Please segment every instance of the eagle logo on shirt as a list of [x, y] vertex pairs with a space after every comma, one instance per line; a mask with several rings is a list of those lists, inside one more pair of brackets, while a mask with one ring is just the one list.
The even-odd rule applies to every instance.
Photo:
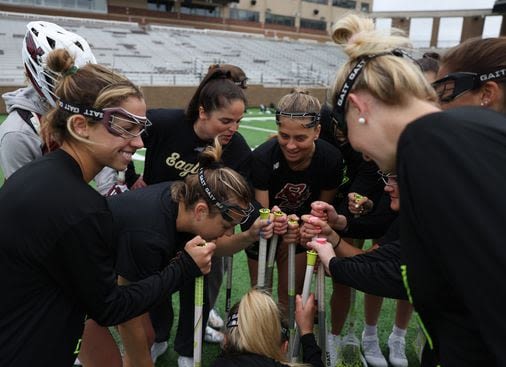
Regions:
[[275, 195], [275, 199], [279, 201], [279, 206], [285, 210], [291, 209], [293, 210], [299, 208], [307, 200], [308, 200], [311, 194], [307, 184], [303, 183], [298, 184], [286, 183], [282, 189]]

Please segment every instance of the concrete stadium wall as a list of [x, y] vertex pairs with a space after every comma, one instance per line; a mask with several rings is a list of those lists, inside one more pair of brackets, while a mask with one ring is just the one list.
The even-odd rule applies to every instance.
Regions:
[[[185, 108], [197, 87], [179, 86], [146, 86], [142, 88], [145, 95], [148, 108]], [[284, 95], [289, 93], [294, 87], [265, 87], [261, 85], [250, 85], [246, 90], [247, 97], [249, 106], [259, 106], [261, 103], [267, 106], [271, 103], [276, 104], [279, 99]], [[323, 102], [326, 100], [327, 88], [307, 88], [311, 94]], [[0, 86], [0, 94], [20, 88], [20, 86]], [[0, 114], [5, 114], [6, 112], [4, 103], [0, 103]]]

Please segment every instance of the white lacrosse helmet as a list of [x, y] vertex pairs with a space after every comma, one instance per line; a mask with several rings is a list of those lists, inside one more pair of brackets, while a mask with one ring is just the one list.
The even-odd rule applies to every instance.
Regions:
[[53, 23], [41, 21], [35, 21], [27, 24], [27, 30], [23, 42], [22, 55], [25, 71], [33, 86], [42, 97], [46, 99], [49, 104], [54, 107], [57, 99], [54, 93], [54, 86], [57, 79], [57, 75], [46, 67], [46, 59], [49, 52], [58, 48], [65, 48], [75, 60], [75, 65], [79, 67], [83, 66], [87, 63], [96, 63], [96, 60], [86, 40], [77, 34], [70, 32], [59, 26]]

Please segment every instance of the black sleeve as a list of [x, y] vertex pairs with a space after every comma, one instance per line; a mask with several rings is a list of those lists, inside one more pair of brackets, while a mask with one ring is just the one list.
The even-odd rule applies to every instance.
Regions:
[[128, 165], [125, 174], [125, 181], [128, 188], [132, 188], [130, 187], [136, 182], [140, 175], [136, 173], [135, 167], [133, 161], [131, 161]]
[[251, 161], [252, 157], [251, 150], [243, 136], [240, 133], [236, 132], [233, 137], [231, 142], [224, 147], [222, 159], [226, 166], [231, 168], [242, 175], [248, 182], [251, 182]]
[[270, 175], [272, 172], [272, 166], [274, 162], [272, 162], [269, 153], [271, 150], [266, 148], [266, 142], [255, 149], [252, 154], [252, 172], [254, 172], [254, 175], [252, 175], [252, 181], [254, 189], [263, 190], [269, 190]]
[[385, 297], [399, 299], [407, 299], [407, 295], [404, 286], [401, 275], [400, 264], [400, 243], [396, 241], [381, 246], [373, 251], [363, 254], [345, 258], [332, 258], [329, 264], [329, 267], [333, 280], [338, 283], [344, 284], [369, 294]]
[[64, 270], [68, 276], [60, 281], [67, 283], [63, 287], [70, 284], [73, 290], [82, 303], [87, 314], [100, 324], [105, 326], [116, 325], [139, 315], [147, 310], [163, 297], [171, 293], [184, 281], [196, 277], [202, 273], [189, 255], [183, 251], [162, 271], [143, 280], [127, 286], [118, 286], [113, 266], [114, 258], [108, 245], [113, 240], [105, 234], [113, 232], [102, 229], [108, 225], [112, 227], [112, 220], [109, 212], [104, 212], [100, 214], [88, 215], [85, 219], [71, 227], [60, 240], [60, 255], [65, 268]]
[[301, 342], [303, 354], [303, 362], [309, 364], [314, 367], [324, 367], [322, 360], [322, 352], [320, 348], [316, 342], [315, 335], [312, 333], [306, 334], [302, 336], [300, 340]]

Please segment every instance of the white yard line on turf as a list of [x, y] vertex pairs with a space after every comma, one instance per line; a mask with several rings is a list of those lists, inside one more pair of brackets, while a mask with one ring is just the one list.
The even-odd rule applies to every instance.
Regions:
[[260, 131], [271, 133], [275, 133], [278, 131], [276, 130], [269, 129], [257, 127], [245, 125], [241, 125], [240, 128], [241, 129], [246, 129]]

